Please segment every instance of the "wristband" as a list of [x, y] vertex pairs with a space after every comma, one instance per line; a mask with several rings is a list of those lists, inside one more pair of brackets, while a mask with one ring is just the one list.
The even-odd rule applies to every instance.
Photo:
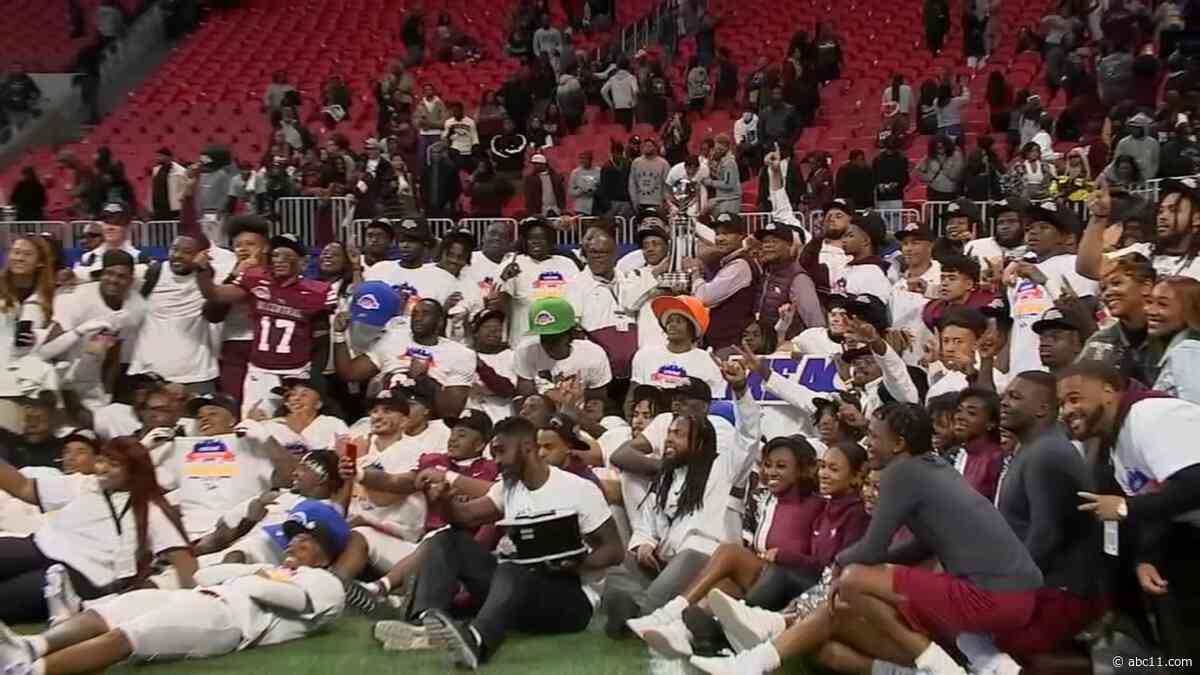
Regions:
[[445, 472], [445, 480], [447, 484], [453, 486], [454, 484], [461, 476], [460, 474], [454, 471], [449, 471], [449, 470]]
[[332, 335], [332, 343], [336, 345], [337, 344], [345, 344], [347, 341], [347, 334], [343, 331], [335, 331]]

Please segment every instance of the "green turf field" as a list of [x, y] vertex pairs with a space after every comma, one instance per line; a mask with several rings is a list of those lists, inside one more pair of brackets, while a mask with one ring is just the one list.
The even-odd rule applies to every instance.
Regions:
[[[118, 667], [107, 672], [113, 675], [165, 675], [201, 673], [220, 673], [230, 675], [383, 675], [391, 673], [410, 675], [430, 675], [452, 672], [448, 658], [442, 651], [387, 652], [371, 637], [372, 622], [360, 616], [349, 615], [338, 620], [329, 632], [297, 642], [251, 650], [213, 659]], [[561, 636], [532, 636], [517, 634], [508, 639], [495, 659], [480, 669], [483, 673], [501, 675], [536, 673], [550, 675], [634, 675], [648, 672], [648, 657], [644, 645], [636, 639], [613, 641], [604, 636], [598, 618], [586, 633]], [[803, 674], [802, 668], [794, 667], [780, 672]], [[23, 627], [22, 632], [32, 632], [33, 627]]]

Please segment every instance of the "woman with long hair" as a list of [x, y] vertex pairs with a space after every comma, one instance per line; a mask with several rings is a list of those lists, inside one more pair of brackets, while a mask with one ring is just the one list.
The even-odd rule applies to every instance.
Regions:
[[8, 464], [0, 464], [0, 482], [13, 496], [55, 513], [32, 537], [0, 537], [0, 597], [4, 598], [0, 619], [9, 623], [44, 621], [51, 617], [59, 618], [80, 608], [70, 606], [74, 598], [88, 600], [145, 585], [156, 557], [165, 557], [174, 569], [180, 588], [192, 588], [197, 564], [179, 516], [165, 498], [148, 451], [132, 437], [120, 436], [103, 445], [93, 475], [44, 476], [28, 482]]
[[918, 133], [925, 135], [935, 135], [938, 131], [938, 108], [936, 104], [939, 89], [937, 83], [931, 80], [925, 80], [920, 86], [917, 104], [917, 125]]
[[1003, 198], [1002, 180], [1004, 173], [1004, 164], [993, 149], [994, 139], [988, 135], [979, 135], [977, 139], [977, 148], [968, 154], [965, 165], [963, 179], [963, 190], [966, 197], [974, 201], [993, 201]]
[[[14, 240], [9, 248], [7, 260], [0, 275], [0, 364], [9, 365], [28, 355], [39, 341], [39, 334], [50, 325], [53, 317], [53, 308], [56, 290], [56, 253], [50, 242], [37, 236], [23, 236]], [[17, 393], [19, 389], [14, 370], [0, 368], [0, 396]], [[18, 423], [18, 410], [14, 401], [0, 398], [0, 420]]]
[[1049, 193], [1051, 184], [1057, 175], [1053, 165], [1042, 160], [1042, 147], [1031, 141], [1023, 146], [1020, 155], [1013, 163], [1006, 175], [1005, 190], [1008, 196], [1032, 201], [1045, 198]]
[[917, 176], [927, 187], [927, 199], [931, 201], [953, 201], [959, 196], [964, 166], [962, 154], [950, 138], [942, 134], [930, 138], [927, 157], [917, 166]]
[[1163, 355], [1157, 363], [1158, 372], [1152, 389], [1200, 404], [1200, 281], [1184, 276], [1171, 276], [1159, 279], [1145, 304], [1148, 334], [1162, 345]]
[[1052, 195], [1063, 198], [1068, 202], [1075, 205], [1080, 205], [1085, 202], [1093, 187], [1091, 172], [1086, 149], [1082, 147], [1077, 147], [1068, 152], [1065, 158], [1065, 165], [1059, 175], [1055, 178], [1050, 191]]
[[1128, 155], [1118, 155], [1104, 170], [1103, 174], [1110, 188], [1123, 188], [1127, 190], [1136, 190], [1143, 187], [1144, 181], [1140, 168], [1132, 156]]
[[989, 118], [992, 131], [1000, 133], [1009, 131], [1013, 105], [1013, 90], [1000, 71], [992, 71], [988, 78], [985, 96], [989, 109]]

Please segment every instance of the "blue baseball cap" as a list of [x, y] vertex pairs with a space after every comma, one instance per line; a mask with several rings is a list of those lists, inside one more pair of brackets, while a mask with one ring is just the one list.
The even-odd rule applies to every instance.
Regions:
[[350, 308], [350, 316], [352, 321], [378, 327], [384, 327], [389, 321], [400, 313], [401, 303], [399, 295], [394, 288], [384, 281], [367, 281], [360, 284], [354, 294]]
[[292, 538], [302, 533], [310, 534], [319, 542], [331, 560], [337, 557], [348, 543], [351, 532], [350, 527], [337, 509], [323, 501], [310, 499], [301, 502], [291, 509], [286, 520], [280, 525], [264, 526], [264, 531], [284, 549]]

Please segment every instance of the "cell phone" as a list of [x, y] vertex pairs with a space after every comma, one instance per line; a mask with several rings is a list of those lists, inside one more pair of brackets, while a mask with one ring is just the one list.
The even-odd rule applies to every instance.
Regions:
[[34, 343], [33, 324], [32, 320], [22, 320], [16, 322], [16, 328], [14, 338], [14, 345], [17, 347], [23, 347], [30, 346]]
[[346, 457], [352, 462], [356, 464], [358, 457], [358, 447], [356, 443], [352, 441], [348, 441], [346, 444]]

